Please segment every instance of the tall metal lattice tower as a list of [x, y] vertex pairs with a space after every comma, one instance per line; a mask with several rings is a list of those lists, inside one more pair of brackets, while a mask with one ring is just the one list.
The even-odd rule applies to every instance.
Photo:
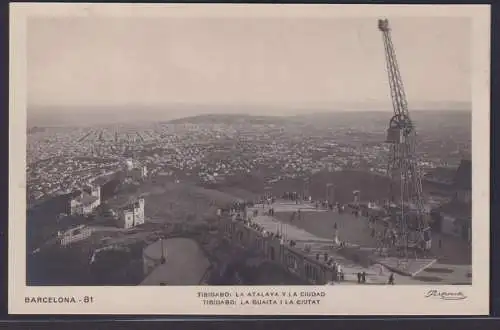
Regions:
[[415, 151], [416, 139], [416, 131], [415, 126], [410, 117], [403, 83], [396, 58], [395, 50], [391, 38], [391, 30], [387, 19], [378, 20], [378, 28], [382, 33], [385, 50], [386, 64], [390, 86], [391, 96], [394, 113], [389, 123], [386, 142], [390, 145], [390, 155], [388, 165], [388, 174], [391, 180], [390, 195], [392, 204], [397, 206], [391, 210], [398, 220], [396, 225], [398, 234], [397, 245], [404, 248], [407, 257], [408, 248], [415, 248], [421, 250], [429, 250], [431, 244], [430, 229], [428, 225], [428, 215], [424, 208], [421, 178]]

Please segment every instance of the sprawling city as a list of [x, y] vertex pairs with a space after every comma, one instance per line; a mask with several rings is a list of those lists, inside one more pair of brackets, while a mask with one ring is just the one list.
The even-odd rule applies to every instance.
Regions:
[[[368, 94], [373, 89], [386, 106], [372, 106], [368, 98], [360, 96], [362, 108], [333, 100], [319, 112], [305, 106], [291, 114], [266, 113], [257, 105], [238, 108], [237, 102], [229, 112], [200, 105], [192, 105], [194, 116], [181, 108], [174, 110], [176, 118], [163, 119], [138, 105], [109, 109], [80, 105], [80, 118], [72, 109], [62, 107], [50, 120], [46, 112], [28, 108], [26, 189], [27, 211], [27, 286], [238, 285], [388, 285], [431, 284], [468, 285], [472, 283], [472, 219], [471, 102], [438, 102], [421, 108], [407, 101], [388, 20], [380, 19], [367, 25], [367, 34], [377, 32], [378, 60], [368, 64], [380, 68], [379, 82], [363, 90]], [[96, 89], [93, 78], [88, 85], [97, 100], [108, 96], [131, 97], [136, 91], [129, 87], [123, 95], [105, 84]], [[257, 68], [243, 77], [244, 65], [235, 74], [216, 75], [219, 82], [237, 75], [241, 81], [254, 81]], [[271, 94], [252, 85], [249, 94], [276, 97], [285, 80], [280, 80]], [[193, 66], [201, 72], [191, 84], [208, 77], [211, 65]], [[192, 71], [185, 69], [169, 86], [181, 94], [180, 79]], [[175, 57], [176, 69], [190, 67]], [[191, 54], [190, 46], [180, 42], [178, 48]], [[336, 97], [340, 100], [350, 92], [346, 87]], [[266, 50], [271, 58], [273, 43], [268, 42]], [[136, 66], [135, 56], [123, 55]], [[53, 94], [63, 98], [73, 92], [69, 92]], [[427, 81], [418, 88], [431, 93], [426, 87]], [[80, 73], [80, 80], [88, 79], [87, 73]], [[363, 79], [359, 75], [355, 85], [362, 85]], [[40, 84], [40, 96], [48, 90]], [[203, 38], [196, 44], [208, 47]], [[351, 28], [360, 33], [354, 20]], [[141, 60], [140, 69], [149, 64]], [[148, 85], [147, 94], [156, 87]], [[207, 99], [213, 97], [198, 90]], [[64, 80], [69, 85], [78, 80]]]
[[[389, 150], [384, 141], [386, 120], [383, 112], [360, 113], [338, 112], [298, 117], [260, 117], [229, 115], [210, 115], [139, 126], [67, 127], [31, 127], [28, 133], [27, 199], [28, 203], [28, 282], [32, 285], [97, 285], [155, 283], [194, 284], [211, 278], [204, 272], [220, 271], [209, 266], [232, 261], [234, 248], [223, 245], [220, 223], [231, 217], [220, 210], [235, 210], [235, 205], [249, 204], [245, 213], [262, 210], [258, 206], [271, 197], [274, 203], [261, 205], [263, 213], [274, 209], [277, 224], [288, 224], [289, 233], [303, 231], [331, 245], [336, 225], [339, 240], [358, 245], [375, 245], [368, 216], [357, 217], [324, 207], [325, 201], [350, 205], [356, 201], [353, 192], [359, 191], [358, 206], [368, 210], [368, 204], [382, 203], [389, 195], [388, 179], [385, 175]], [[423, 174], [422, 183], [427, 205], [433, 216], [433, 244], [440, 263], [454, 262], [462, 266], [441, 266], [433, 272], [432, 267], [415, 276], [422, 281], [470, 282], [471, 252], [470, 246], [471, 214], [470, 111], [449, 112], [425, 111], [414, 114], [420, 133], [419, 166]], [[233, 273], [253, 277], [240, 280], [247, 284], [308, 282], [265, 260], [260, 260], [250, 273], [243, 265]], [[164, 249], [167, 269], [149, 279], [144, 272], [144, 259], [161, 260]], [[450, 280], [453, 267], [461, 270], [456, 279]], [[347, 258], [340, 252], [327, 252], [334, 258]], [[334, 187], [334, 196], [329, 196], [328, 187]], [[300, 209], [303, 216], [291, 216]], [[358, 266], [355, 273], [365, 268]]]

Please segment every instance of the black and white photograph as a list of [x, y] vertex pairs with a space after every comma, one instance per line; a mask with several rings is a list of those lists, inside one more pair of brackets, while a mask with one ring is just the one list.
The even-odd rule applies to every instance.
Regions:
[[[476, 217], [476, 208], [488, 207], [488, 201], [473, 208], [473, 169], [489, 160], [474, 158], [472, 150], [475, 116], [488, 116], [489, 109], [477, 110], [474, 104], [474, 18], [464, 15], [398, 15], [381, 9], [369, 15], [282, 15], [276, 7], [273, 15], [181, 15], [177, 16], [101, 15], [87, 8], [79, 15], [42, 15], [25, 18], [25, 84], [26, 128], [25, 171], [25, 234], [25, 261], [24, 287], [35, 287], [185, 287], [243, 287], [334, 288], [349, 286], [362, 291], [375, 287], [393, 288], [422, 286], [441, 289], [452, 295], [478, 282], [473, 260], [474, 240], [479, 240], [476, 222], [488, 227], [489, 217]], [[205, 305], [244, 304], [240, 298], [197, 293]], [[313, 305], [317, 295], [313, 292], [289, 303]], [[438, 291], [421, 291], [445, 299]], [[267, 298], [254, 305], [274, 304]]]

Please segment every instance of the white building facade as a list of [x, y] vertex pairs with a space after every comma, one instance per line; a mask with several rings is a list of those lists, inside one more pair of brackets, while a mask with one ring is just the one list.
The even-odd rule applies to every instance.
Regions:
[[81, 225], [74, 228], [68, 230], [63, 233], [59, 232], [58, 235], [61, 246], [67, 246], [73, 243], [75, 243], [86, 239], [90, 237], [91, 236], [93, 231], [92, 228], [86, 227], [85, 225]]
[[140, 198], [135, 202], [129, 205], [124, 208], [119, 212], [118, 223], [119, 227], [127, 229], [143, 224], [145, 220], [145, 216], [144, 209], [145, 202], [144, 198]]

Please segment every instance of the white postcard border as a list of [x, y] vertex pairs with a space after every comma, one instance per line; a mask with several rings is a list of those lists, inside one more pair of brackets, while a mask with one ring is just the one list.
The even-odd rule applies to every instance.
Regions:
[[[268, 315], [470, 315], [485, 315], [489, 313], [489, 165], [490, 57], [490, 7], [485, 5], [470, 5], [458, 6], [444, 5], [420, 6], [400, 5], [396, 6], [382, 5], [215, 5], [79, 4], [51, 4], [19, 3], [10, 5], [10, 60], [9, 187], [9, 313], [16, 314], [135, 314]], [[473, 284], [469, 286], [402, 286], [349, 286], [285, 287], [206, 287], [26, 287], [26, 225], [25, 221], [26, 207], [25, 195], [26, 185], [26, 17], [41, 16], [46, 17], [95, 16], [99, 15], [106, 17], [144, 16], [151, 17], [280, 17], [392, 17], [397, 16], [468, 17], [472, 18], [472, 93], [473, 101], [472, 130], [473, 180]], [[305, 292], [325, 292], [326, 296], [319, 305], [227, 306], [204, 306], [197, 296], [197, 292], [219, 292], [223, 291], [238, 292]], [[71, 297], [81, 298], [93, 296], [93, 303], [83, 304], [59, 304], [25, 303], [25, 297]], [[427, 292], [434, 289], [449, 292], [461, 292], [468, 298], [458, 301], [452, 301], [425, 297]], [[166, 6], [169, 10], [158, 10]]]

